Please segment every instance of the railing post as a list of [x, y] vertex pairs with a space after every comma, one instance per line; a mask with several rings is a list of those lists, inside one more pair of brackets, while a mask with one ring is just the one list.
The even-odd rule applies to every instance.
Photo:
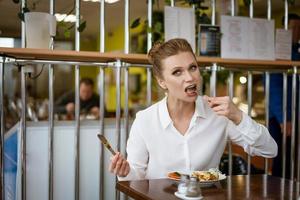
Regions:
[[300, 87], [300, 75], [298, 75], [298, 123], [297, 121], [298, 125], [298, 145], [297, 149], [298, 147], [298, 152], [297, 167], [297, 182], [299, 182], [300, 180], [300, 126], [299, 128], [300, 124], [300, 91], [299, 93]]
[[[248, 114], [251, 118], [252, 102], [252, 72], [250, 71], [248, 71], [248, 96], [247, 94], [248, 100]], [[247, 174], [250, 175], [251, 173], [251, 157], [248, 153], [247, 158]], [[249, 12], [249, 16], [252, 20], [253, 16], [253, 0], [250, 0]]]
[[[49, 89], [49, 93], [48, 118], [49, 121], [48, 126], [48, 183], [49, 181], [48, 190], [48, 198], [49, 200], [53, 200], [53, 188], [54, 184], [53, 173], [53, 160], [54, 154], [53, 156], [54, 149], [53, 145], [54, 133], [54, 111], [53, 113], [54, 107], [54, 96], [53, 85], [54, 79], [53, 81], [54, 73], [54, 69], [52, 64], [49, 64], [49, 72], [48, 70], [49, 78], [49, 86], [48, 84]], [[54, 9], [55, 7], [54, 0], [50, 0], [50, 14], [53, 15], [55, 14]], [[51, 44], [50, 49], [53, 50], [54, 48], [54, 39], [52, 35], [50, 43]]]
[[[152, 11], [153, 11], [152, 0], [148, 0], [148, 29], [151, 30], [151, 31], [148, 31], [147, 36], [147, 51], [148, 53], [152, 46]], [[148, 68], [147, 69], [147, 106], [150, 106], [152, 102], [152, 92], [151, 88], [152, 82], [152, 72], [150, 67]]]
[[297, 71], [297, 67], [293, 65], [292, 85], [292, 103], [291, 112], [292, 116], [291, 121], [292, 125], [291, 136], [291, 164], [290, 162], [291, 167], [290, 176], [291, 180], [294, 180], [295, 161], [295, 143], [296, 125], [296, 85]]
[[[75, 188], [74, 186], [75, 192], [75, 200], [79, 200], [80, 198], [80, 96], [79, 92], [80, 82], [80, 66], [76, 64], [75, 69]], [[78, 29], [80, 25], [80, 0], [75, 0], [75, 12], [76, 16], [75, 31], [75, 49], [76, 51], [80, 51], [80, 33]]]
[[[120, 146], [121, 128], [121, 72], [122, 64], [121, 60], [117, 60], [116, 63], [116, 107], [116, 133], [117, 147], [117, 151], [120, 152]], [[119, 200], [120, 198], [120, 193], [117, 189], [116, 191], [116, 200]], [[115, 178], [116, 182], [118, 181], [117, 175]]]
[[21, 180], [22, 186], [21, 192], [22, 200], [26, 200], [26, 110], [27, 106], [26, 97], [26, 76], [27, 70], [26, 72], [26, 67], [23, 66], [21, 69], [21, 99], [22, 103], [21, 120], [21, 161], [22, 165], [21, 170]]
[[[248, 92], [247, 96], [248, 104], [248, 113], [249, 117], [251, 117], [252, 103], [252, 72], [250, 71], [248, 71]], [[247, 155], [247, 174], [250, 175], [251, 173], [251, 157], [248, 153]]]
[[[105, 127], [104, 128], [105, 113], [105, 69], [102, 67], [100, 67], [99, 89], [100, 99], [100, 104], [99, 102], [100, 108], [100, 134], [106, 134], [104, 133]], [[105, 191], [104, 184], [104, 168], [105, 170], [104, 163], [104, 149], [103, 145], [100, 145], [100, 150], [99, 155], [100, 159], [99, 180], [99, 200], [104, 200], [104, 192]], [[101, 0], [100, 11], [100, 53], [104, 53], [105, 51], [105, 0]]]
[[211, 69], [210, 84], [210, 96], [214, 97], [216, 96], [216, 92], [217, 78], [217, 68], [218, 68], [216, 63], [213, 63], [213, 65]]
[[[283, 95], [282, 93], [283, 103], [282, 107], [283, 111], [283, 126], [282, 145], [282, 177], [285, 178], [286, 176], [286, 146], [287, 140], [286, 136], [287, 132], [286, 128], [287, 120], [287, 80], [287, 72], [283, 73]], [[284, 5], [284, 29], [287, 30], [288, 30], [288, 2], [289, 1], [285, 0]]]
[[[267, 70], [265, 73], [265, 121], [267, 129], [269, 129], [269, 103], [270, 99], [269, 95], [270, 91], [270, 74]], [[268, 0], [267, 5], [267, 19], [270, 20], [271, 20], [271, 0]], [[266, 157], [264, 160], [264, 166], [265, 174], [268, 174], [268, 170], [269, 166], [268, 160]]]
[[[228, 81], [228, 93], [231, 100], [233, 99], [234, 95], [234, 73], [231, 69], [230, 71]], [[232, 143], [229, 138], [228, 141], [228, 167], [228, 175], [231, 176], [232, 174]], [[234, 17], [235, 15], [235, 0], [231, 0], [231, 16]]]
[[0, 184], [0, 198], [4, 200], [5, 196], [5, 192], [4, 175], [4, 133], [5, 129], [4, 112], [4, 69], [5, 57], [2, 57], [2, 61], [0, 63], [0, 140], [1, 138], [0, 145], [0, 179], [1, 177]]

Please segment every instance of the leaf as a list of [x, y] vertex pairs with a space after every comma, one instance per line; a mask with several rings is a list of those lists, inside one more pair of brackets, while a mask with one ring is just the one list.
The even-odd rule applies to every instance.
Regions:
[[29, 8], [25, 6], [25, 8], [24, 6], [22, 12], [23, 10], [23, 14], [24, 13], [30, 12], [30, 9]]
[[24, 14], [28, 12], [30, 12], [29, 8], [25, 6], [22, 10], [23, 11], [21, 11], [17, 14], [19, 19], [23, 21], [26, 20], [24, 18]]
[[287, 0], [288, 2], [288, 4], [294, 5], [295, 4], [295, 0]]
[[18, 14], [17, 14], [19, 19], [23, 21], [24, 21], [24, 13], [22, 12], [18, 12]]
[[134, 20], [130, 27], [131, 29], [135, 28], [140, 25], [140, 18], [138, 18]]
[[171, 0], [165, 0], [165, 4], [168, 5], [170, 5], [171, 4]]
[[85, 30], [86, 26], [86, 21], [85, 21], [81, 23], [77, 29], [80, 33], [81, 32]]
[[153, 30], [156, 32], [161, 32], [162, 30], [162, 23], [160, 22], [158, 22], [154, 25]]
[[71, 34], [71, 31], [70, 30], [66, 30], [65, 32], [64, 30], [64, 37], [66, 38], [70, 38]]
[[243, 0], [245, 6], [248, 7], [249, 7], [251, 2], [249, 1], [251, 0]]

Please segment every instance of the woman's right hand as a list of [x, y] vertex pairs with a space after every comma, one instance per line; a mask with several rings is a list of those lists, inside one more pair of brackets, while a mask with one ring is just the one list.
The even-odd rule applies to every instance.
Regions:
[[130, 167], [128, 161], [119, 153], [121, 152], [117, 152], [112, 158], [111, 156], [111, 161], [109, 167], [109, 171], [120, 177], [125, 177], [129, 174], [130, 170]]

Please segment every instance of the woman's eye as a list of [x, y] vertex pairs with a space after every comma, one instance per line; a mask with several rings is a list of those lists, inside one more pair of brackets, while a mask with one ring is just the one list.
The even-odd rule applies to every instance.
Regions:
[[194, 65], [190, 67], [191, 72], [192, 71], [196, 71], [197, 69], [197, 67], [198, 66]]
[[179, 70], [177, 70], [173, 72], [172, 75], [179, 76], [181, 73], [181, 71]]

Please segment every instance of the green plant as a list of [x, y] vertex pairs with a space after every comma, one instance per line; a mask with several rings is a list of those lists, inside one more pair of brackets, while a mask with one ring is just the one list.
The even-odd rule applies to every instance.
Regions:
[[[152, 40], [153, 42], [157, 41], [164, 40], [164, 23], [163, 25], [164, 19], [164, 15], [162, 11], [154, 11], [152, 16], [153, 18], [152, 28], [147, 27], [148, 23], [148, 19], [143, 21], [140, 17], [135, 19], [132, 23], [130, 27], [132, 29], [133, 29], [141, 25], [141, 24], [145, 24], [146, 29], [148, 33], [150, 33], [149, 32], [153, 34]], [[207, 14], [203, 11], [208, 9], [208, 7], [202, 6], [202, 3], [204, 3], [204, 0], [180, 0], [176, 1], [182, 4], [188, 4], [193, 7], [194, 5], [197, 24], [210, 24], [211, 22], [210, 18], [207, 15]], [[156, 5], [159, 10], [159, 1], [157, 0], [153, 0], [152, 3]], [[170, 4], [170, 0], [165, 0], [165, 4], [168, 5]]]
[[187, 4], [191, 6], [194, 6], [195, 10], [195, 15], [197, 24], [211, 24], [211, 21], [207, 14], [204, 11], [208, 10], [208, 7], [204, 6], [202, 6], [202, 3], [204, 3], [204, 0], [178, 0], [178, 2], [184, 5]]
[[[65, 38], [69, 38], [71, 36], [71, 32], [72, 30], [75, 26], [75, 24], [73, 23], [64, 22], [64, 19], [74, 12], [75, 8], [75, 1], [73, 5], [73, 6], [62, 21], [58, 22], [57, 27], [57, 36], [59, 33], [59, 29], [61, 29], [63, 31], [64, 35]], [[27, 0], [26, 2], [25, 0], [25, 5], [22, 9], [22, 6], [20, 2], [20, 0], [11, 0], [16, 4], [20, 4], [20, 9], [17, 15], [20, 20], [24, 21], [24, 17], [25, 13], [30, 12], [36, 10], [37, 7], [41, 0], [37, 0], [31, 1], [30, 5]], [[87, 22], [84, 20], [83, 20], [77, 29], [79, 32], [83, 32], [85, 30]]]

